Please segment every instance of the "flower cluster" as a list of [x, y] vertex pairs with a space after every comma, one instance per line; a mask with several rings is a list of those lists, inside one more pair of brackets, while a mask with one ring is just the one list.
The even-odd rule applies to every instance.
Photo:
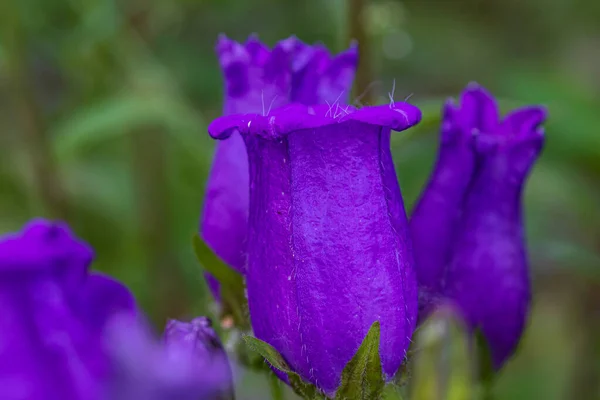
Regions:
[[[523, 183], [542, 146], [545, 111], [537, 106], [516, 110], [500, 120], [495, 99], [475, 83], [468, 86], [457, 105], [450, 101], [444, 106], [439, 154], [432, 176], [408, 222], [390, 151], [390, 132], [406, 130], [420, 121], [420, 110], [409, 104], [401, 103], [356, 109], [345, 103], [356, 59], [343, 52], [344, 68], [339, 85], [324, 84], [316, 97], [314, 81], [331, 81], [330, 68], [317, 67], [318, 52], [291, 39], [281, 42], [269, 53], [251, 39], [243, 46], [223, 39], [218, 47], [227, 87], [224, 116], [212, 122], [208, 133], [218, 141], [203, 217], [220, 223], [218, 232], [203, 223], [201, 233], [209, 245], [227, 262], [218, 243], [237, 253], [236, 263], [228, 263], [245, 276], [250, 318], [254, 335], [274, 348], [294, 372], [330, 396], [342, 385], [342, 373], [375, 321], [381, 325], [380, 355], [383, 375], [390, 380], [404, 361], [415, 325], [441, 304], [453, 306], [473, 331], [480, 328], [489, 343], [495, 368], [499, 368], [515, 349], [525, 325], [530, 296], [528, 271], [520, 208]], [[235, 144], [241, 148], [235, 169], [244, 179], [220, 172], [223, 156], [218, 149]], [[238, 195], [231, 196], [221, 189], [222, 200], [211, 197], [211, 189], [228, 187]], [[286, 68], [272, 69], [284, 58]], [[221, 215], [213, 214], [210, 207], [219, 207]], [[314, 95], [293, 97], [299, 92]], [[276, 371], [287, 382], [286, 374]]]
[[[444, 105], [438, 157], [430, 179], [409, 219], [406, 212], [390, 148], [392, 131], [401, 132], [419, 123], [422, 114], [416, 106], [403, 102], [356, 108], [347, 103], [358, 58], [356, 46], [333, 57], [323, 46], [308, 46], [292, 36], [269, 49], [252, 36], [244, 45], [221, 36], [216, 47], [225, 82], [224, 115], [208, 125], [209, 136], [218, 139], [200, 223], [200, 237], [223, 262], [243, 276], [254, 340], [270, 349], [264, 354], [277, 375], [300, 393], [316, 390], [308, 398], [353, 397], [351, 375], [360, 376], [361, 393], [378, 393], [375, 386], [392, 381], [406, 357], [416, 325], [441, 305], [452, 305], [473, 332], [480, 329], [489, 344], [494, 366], [499, 369], [515, 350], [525, 325], [531, 296], [521, 208], [524, 181], [543, 147], [545, 110], [537, 106], [518, 109], [500, 119], [495, 99], [476, 83], [468, 86], [457, 105], [451, 101]], [[169, 321], [161, 339], [154, 337], [128, 288], [110, 277], [88, 270], [94, 254], [88, 245], [77, 239], [65, 224], [33, 219], [21, 232], [0, 237], [0, 382], [0, 398], [10, 400], [100, 400], [233, 399], [230, 362], [208, 319], [200, 316], [189, 322]], [[207, 282], [217, 301], [221, 297], [220, 281], [207, 273]], [[361, 373], [355, 356], [367, 354]]]

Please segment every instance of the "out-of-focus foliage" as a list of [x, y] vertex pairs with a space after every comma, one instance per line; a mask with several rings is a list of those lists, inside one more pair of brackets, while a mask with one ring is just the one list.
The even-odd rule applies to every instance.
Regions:
[[[387, 101], [395, 80], [394, 99], [408, 98], [426, 111], [424, 124], [410, 132], [395, 134], [393, 151], [405, 200], [409, 210], [429, 173], [437, 147], [437, 113], [444, 98], [457, 94], [471, 79], [480, 82], [501, 99], [505, 107], [532, 102], [548, 105], [547, 146], [527, 185], [525, 209], [535, 294], [531, 321], [518, 355], [503, 369], [492, 391], [496, 399], [594, 399], [600, 397], [600, 217], [600, 38], [600, 3], [594, 0], [420, 0], [392, 1], [309, 0], [305, 1], [245, 0], [2, 0], [0, 9], [0, 232], [14, 230], [31, 217], [40, 215], [65, 218], [97, 250], [96, 268], [111, 273], [129, 285], [159, 326], [166, 318], [213, 312], [189, 239], [196, 230], [213, 144], [206, 134], [206, 124], [220, 112], [222, 95], [220, 72], [212, 49], [220, 31], [239, 40], [256, 31], [268, 44], [293, 33], [307, 42], [321, 41], [337, 52], [349, 42], [351, 15], [357, 13], [368, 38], [361, 43], [363, 80], [373, 83], [364, 98], [365, 87], [356, 89], [355, 98]], [[268, 385], [264, 378], [240, 371], [240, 399], [264, 398]]]
[[469, 347], [469, 343], [463, 324], [455, 319], [449, 310], [443, 310], [434, 315], [417, 330], [414, 339], [416, 355], [412, 363], [412, 375], [409, 383], [410, 395], [410, 400], [423, 400], [440, 398], [450, 400], [462, 400], [473, 399], [477, 390], [477, 382], [474, 375], [474, 364]]

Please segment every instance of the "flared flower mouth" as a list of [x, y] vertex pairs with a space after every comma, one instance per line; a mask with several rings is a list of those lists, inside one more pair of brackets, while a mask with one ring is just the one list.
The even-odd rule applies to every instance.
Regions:
[[476, 150], [480, 152], [487, 152], [495, 149], [519, 147], [524, 144], [542, 144], [545, 132], [541, 126], [547, 117], [547, 109], [542, 106], [529, 106], [520, 108], [513, 111], [501, 118], [498, 105], [494, 97], [484, 88], [475, 82], [471, 82], [461, 95], [460, 104], [456, 104], [453, 99], [449, 99], [444, 106], [442, 130], [444, 143], [462, 139], [467, 140], [474, 140]]
[[[347, 95], [358, 61], [358, 47], [355, 42], [346, 50], [336, 55], [330, 54], [326, 47], [320, 44], [309, 45], [293, 36], [279, 42], [271, 49], [262, 43], [256, 35], [251, 35], [245, 43], [240, 43], [230, 39], [224, 35], [220, 35], [216, 46], [216, 50], [221, 67], [224, 72], [227, 94], [232, 98], [241, 98], [256, 90], [262, 98], [263, 108], [273, 103], [283, 104], [289, 101], [310, 104], [322, 103], [318, 99], [334, 98], [339, 94], [342, 99]], [[271, 93], [265, 86], [272, 85], [276, 93]]]
[[[328, 70], [338, 70], [344, 67], [351, 66], [355, 67], [358, 62], [358, 46], [356, 42], [351, 43], [348, 49], [333, 56], [323, 44], [308, 45], [293, 35], [280, 41], [271, 49], [261, 42], [256, 34], [249, 36], [246, 42], [242, 44], [221, 34], [217, 40], [216, 51], [221, 65], [224, 69], [235, 63], [239, 63], [250, 66], [263, 68], [269, 66], [274, 68], [281, 67], [287, 67], [289, 61], [290, 72], [298, 72], [310, 64], [321, 72]], [[293, 56], [292, 60], [288, 60], [285, 56]]]
[[480, 154], [502, 149], [509, 149], [525, 147], [529, 148], [542, 147], [545, 134], [544, 128], [541, 126], [547, 117], [547, 109], [542, 106], [529, 106], [515, 110], [504, 117], [495, 130], [488, 132], [479, 132], [475, 134], [475, 148]]
[[397, 131], [405, 130], [419, 123], [421, 119], [421, 111], [415, 106], [401, 101], [387, 105], [364, 107], [358, 109], [352, 106], [332, 105], [325, 105], [309, 106], [298, 104], [292, 104], [273, 110], [266, 115], [256, 114], [244, 114], [220, 117], [213, 121], [208, 128], [209, 135], [215, 139], [227, 139], [233, 132], [238, 131], [244, 135], [255, 135], [267, 139], [275, 139], [283, 137], [294, 131], [319, 128], [352, 121], [388, 128]]

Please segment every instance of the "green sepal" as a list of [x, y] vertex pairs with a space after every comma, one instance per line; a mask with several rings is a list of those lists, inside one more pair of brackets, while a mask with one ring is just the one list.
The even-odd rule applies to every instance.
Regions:
[[291, 370], [283, 358], [276, 349], [269, 344], [261, 340], [249, 335], [244, 335], [243, 338], [246, 344], [249, 348], [255, 352], [259, 353], [270, 365], [279, 370], [286, 373], [291, 372]]
[[223, 316], [231, 315], [236, 327], [242, 330], [250, 330], [250, 325], [248, 319], [248, 311], [247, 300], [245, 294], [245, 287], [243, 277], [240, 273], [230, 267], [221, 260], [196, 233], [193, 238], [193, 246], [195, 254], [203, 269], [215, 277], [220, 282], [221, 300], [223, 308], [222, 311]]
[[410, 400], [444, 399], [449, 400], [470, 400], [474, 398], [474, 370], [472, 354], [470, 350], [470, 339], [468, 331], [462, 322], [448, 309], [442, 309], [433, 314], [414, 335], [417, 349], [412, 360], [412, 378], [410, 382]]
[[296, 393], [303, 398], [309, 400], [321, 400], [326, 398], [317, 387], [310, 383], [304, 382], [299, 375], [292, 371], [278, 351], [269, 344], [254, 337], [246, 335], [243, 338], [249, 348], [258, 353], [273, 367], [283, 372], [287, 375], [291, 386]]
[[341, 383], [337, 390], [335, 400], [368, 400], [381, 399], [384, 391], [385, 381], [383, 374], [379, 350], [380, 344], [380, 322], [375, 320], [357, 351], [350, 361], [347, 363], [342, 372]]

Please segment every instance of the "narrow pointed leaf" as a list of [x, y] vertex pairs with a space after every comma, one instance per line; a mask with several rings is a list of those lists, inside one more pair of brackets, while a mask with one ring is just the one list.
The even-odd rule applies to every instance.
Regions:
[[292, 372], [291, 370], [283, 358], [276, 349], [269, 344], [261, 340], [246, 334], [243, 338], [247, 346], [252, 350], [260, 354], [270, 364], [275, 368], [283, 372], [288, 373]]
[[242, 276], [236, 271], [224, 263], [208, 246], [196, 233], [193, 238], [193, 242], [194, 250], [198, 260], [206, 271], [210, 273], [223, 285], [229, 286], [229, 287], [243, 290], [244, 285]]
[[336, 400], [358, 400], [377, 399], [381, 398], [385, 384], [382, 369], [379, 351], [380, 339], [380, 323], [377, 321], [372, 324], [369, 330], [361, 345], [353, 357], [346, 365], [342, 373], [342, 379], [341, 384], [336, 393]]
[[249, 329], [249, 324], [247, 316], [247, 300], [245, 296], [245, 290], [243, 276], [223, 262], [206, 244], [196, 233], [193, 238], [193, 243], [194, 251], [199, 262], [203, 268], [217, 279], [221, 285], [221, 294], [224, 308], [223, 313], [232, 315], [236, 326], [241, 329]]

